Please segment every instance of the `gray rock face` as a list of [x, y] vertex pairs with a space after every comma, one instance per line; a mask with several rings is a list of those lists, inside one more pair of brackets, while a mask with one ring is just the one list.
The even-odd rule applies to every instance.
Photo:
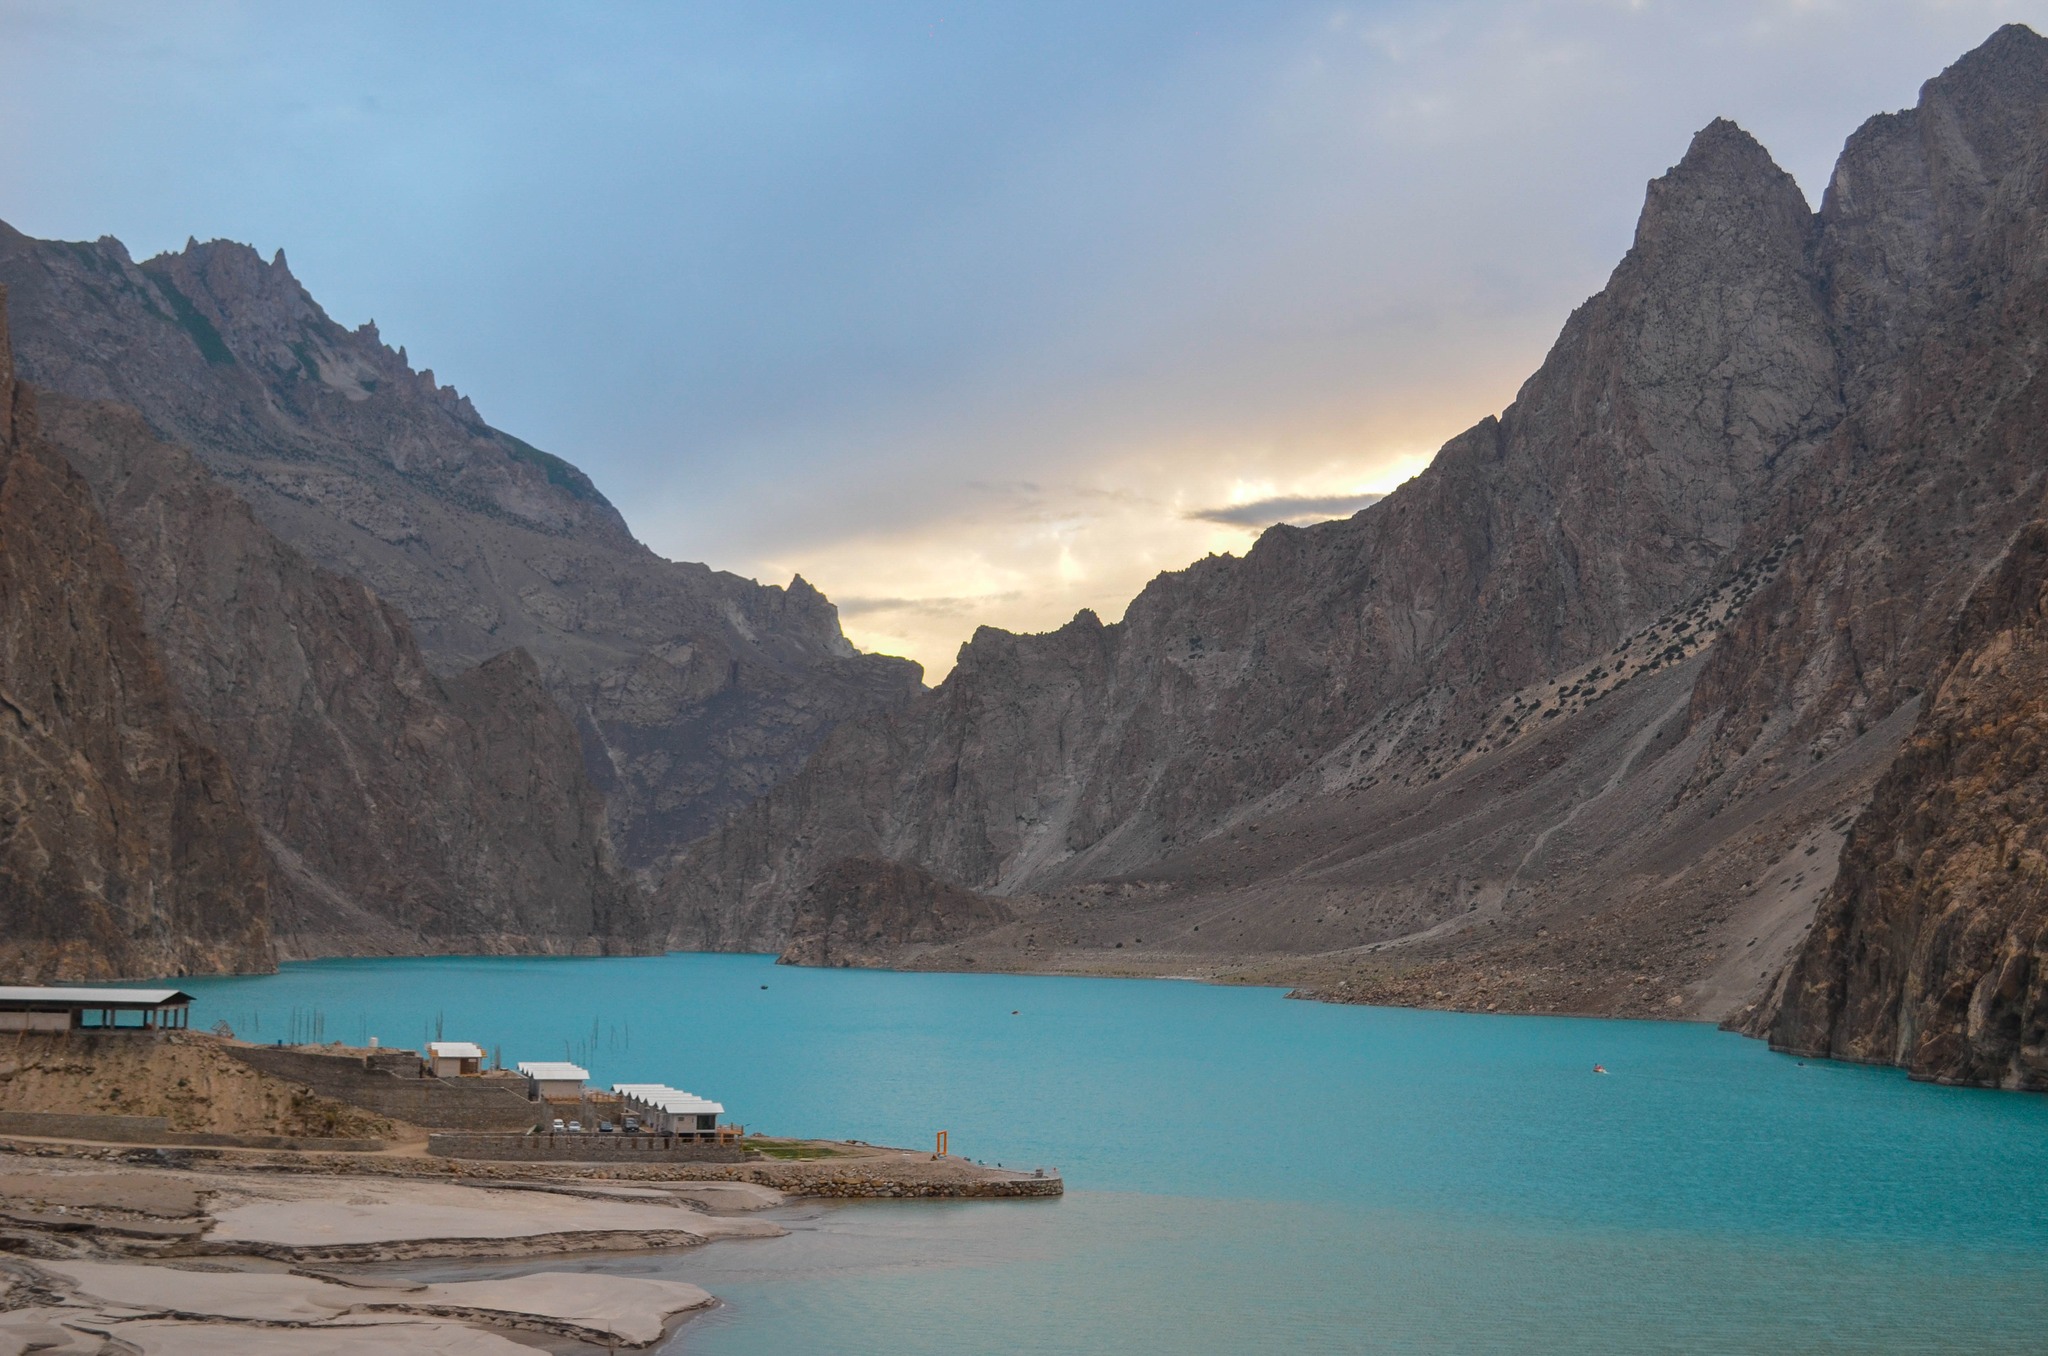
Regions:
[[33, 392], [16, 383], [7, 336], [4, 289], [0, 289], [0, 978], [16, 983], [271, 967], [265, 871], [259, 836], [223, 760], [199, 739], [172, 691], [147, 635], [131, 578], [83, 483], [42, 435]]
[[784, 780], [837, 720], [889, 706], [922, 689], [915, 664], [853, 652], [828, 601], [798, 578], [786, 590], [659, 558], [634, 541], [614, 509], [576, 468], [484, 423], [468, 401], [382, 344], [373, 325], [349, 332], [331, 321], [291, 275], [281, 255], [267, 263], [244, 246], [216, 241], [135, 265], [117, 240], [75, 244], [36, 241], [0, 226], [0, 281], [14, 287], [19, 358], [25, 376], [60, 394], [133, 405], [161, 437], [186, 445], [279, 537], [328, 570], [362, 580], [410, 618], [424, 653], [444, 676], [523, 647], [581, 735], [589, 777], [607, 794], [611, 833], [626, 865], [645, 867]]
[[[1212, 559], [1154, 581], [1115, 627], [1084, 617], [1051, 636], [978, 635], [941, 688], [902, 711], [840, 727], [801, 776], [692, 849], [666, 887], [677, 940], [773, 946], [819, 872], [846, 856], [875, 852], [1004, 899], [1018, 917], [962, 945], [1025, 967], [1187, 970], [1193, 960], [1302, 983], [1323, 997], [1530, 1009], [1719, 1016], [1765, 995], [1743, 1020], [1792, 1047], [1906, 1061], [1929, 1076], [2009, 1082], [2037, 1077], [2036, 921], [2007, 889], [1911, 887], [1881, 863], [1955, 844], [2027, 843], [2024, 744], [2011, 721], [1964, 718], [2011, 695], [1992, 678], [1974, 698], [1957, 685], [1958, 616], [2048, 493], [2048, 408], [2038, 357], [2048, 346], [2048, 41], [2010, 26], [1926, 86], [1916, 110], [1875, 118], [1851, 139], [1818, 215], [1746, 135], [1717, 122], [1650, 191], [1634, 246], [1601, 294], [1579, 309], [1511, 409], [1450, 442], [1424, 474], [1346, 523], [1269, 532], [1243, 560]], [[1883, 778], [1877, 800], [1837, 883], [1839, 845]], [[2014, 797], [1962, 811], [1960, 785], [2014, 789]], [[1944, 684], [1896, 772], [1885, 778], [1932, 684]], [[1797, 961], [1791, 998], [1767, 992], [1786, 957]]]
[[402, 615], [360, 583], [323, 570], [273, 536], [184, 449], [159, 441], [139, 414], [123, 406], [51, 396], [44, 402], [48, 436], [95, 491], [109, 530], [138, 582], [143, 621], [186, 708], [225, 761], [261, 829], [271, 869], [272, 932], [285, 956], [441, 951], [546, 952], [645, 948], [649, 940], [644, 902], [610, 867], [601, 799], [585, 778], [574, 727], [544, 691], [532, 659], [516, 649], [444, 679], [428, 668]]
[[810, 886], [794, 920], [780, 963], [816, 966], [877, 965], [904, 946], [947, 942], [1010, 921], [1011, 914], [999, 901], [940, 882], [912, 865], [871, 857], [848, 858], [825, 870]]
[[1925, 86], [1917, 109], [1873, 119], [1849, 139], [1823, 206], [1816, 252], [1852, 408], [1758, 529], [1758, 538], [1802, 537], [1778, 578], [1749, 608], [1703, 678], [1695, 719], [1719, 721], [1706, 767], [1716, 771], [1760, 741], [1779, 739], [1828, 751], [1919, 693], [1949, 649], [1957, 609], [2037, 507], [2048, 481], [2032, 413], [2033, 345], [2040, 341], [2048, 198], [2039, 174], [2048, 106], [2048, 40], [2013, 25]]

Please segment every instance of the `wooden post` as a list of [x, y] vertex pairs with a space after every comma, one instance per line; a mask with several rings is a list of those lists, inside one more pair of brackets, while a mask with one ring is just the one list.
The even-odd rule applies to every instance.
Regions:
[[935, 1157], [948, 1157], [948, 1132], [944, 1130], [936, 1131]]

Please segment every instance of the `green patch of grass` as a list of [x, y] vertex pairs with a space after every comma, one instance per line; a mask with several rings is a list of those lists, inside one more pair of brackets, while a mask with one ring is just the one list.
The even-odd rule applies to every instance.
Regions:
[[818, 1159], [848, 1155], [845, 1151], [805, 1141], [748, 1139], [745, 1143], [746, 1148], [773, 1159], [790, 1161]]
[[572, 497], [588, 502], [603, 502], [603, 497], [586, 475], [566, 460], [543, 451], [512, 435], [494, 430], [496, 435], [514, 459], [541, 469], [551, 484], [569, 493]]
[[212, 365], [234, 365], [236, 360], [216, 328], [167, 277], [158, 276], [155, 281], [173, 308], [176, 320], [190, 335], [208, 363]]
[[290, 349], [298, 360], [302, 372], [308, 380], [317, 383], [322, 381], [321, 373], [309, 342], [302, 339], [289, 344]]

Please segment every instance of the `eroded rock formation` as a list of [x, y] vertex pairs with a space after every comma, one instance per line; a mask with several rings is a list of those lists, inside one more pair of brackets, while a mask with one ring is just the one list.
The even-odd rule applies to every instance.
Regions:
[[2000, 567], [1977, 591], [1958, 626], [1953, 655], [1932, 680], [1927, 709], [1847, 842], [1839, 879], [1819, 907], [1814, 933], [1777, 992], [1743, 1026], [1794, 1053], [1904, 1065], [1916, 1078], [2048, 1090], [2048, 522], [2023, 528]]

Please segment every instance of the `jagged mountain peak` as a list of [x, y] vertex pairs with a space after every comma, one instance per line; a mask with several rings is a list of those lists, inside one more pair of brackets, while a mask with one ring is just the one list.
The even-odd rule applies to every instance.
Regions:
[[[1856, 212], [1855, 192], [1873, 187], [1864, 180], [1897, 179], [1896, 188], [1907, 191], [1945, 181], [1981, 188], [2029, 165], [2028, 149], [2036, 143], [2048, 103], [2048, 39], [2022, 24], [2007, 25], [1921, 86], [1915, 108], [1872, 116], [1849, 137], [1831, 180], [1823, 216]], [[1914, 142], [1927, 164], [1906, 163], [1899, 148]], [[1896, 196], [1882, 205], [1896, 206]]]
[[[954, 672], [964, 676], [975, 671], [978, 662], [988, 662], [1012, 655], [1019, 642], [1057, 643], [1065, 640], [1098, 638], [1111, 631], [1094, 610], [1083, 607], [1065, 623], [1046, 632], [1021, 633], [985, 624], [978, 626], [969, 640], [960, 646]], [[1172, 578], [1169, 574], [1160, 576], [1154, 583]], [[953, 682], [950, 674], [946, 683]]]
[[[1766, 148], [1749, 133], [1727, 118], [1717, 118], [1694, 135], [1681, 161], [1648, 185], [1630, 258], [1638, 260], [1676, 246], [1720, 252], [1727, 243], [1746, 253], [1788, 246], [1802, 253], [1813, 215], [1794, 178], [1776, 163]], [[1776, 237], [1768, 243], [1754, 239], [1728, 242], [1730, 231]], [[1741, 262], [1732, 252], [1727, 262]]]
[[418, 384], [428, 395], [448, 394], [441, 402], [447, 412], [472, 424], [483, 423], [466, 401], [431, 380], [431, 372], [415, 371], [405, 353], [385, 345], [373, 320], [352, 331], [334, 322], [291, 271], [281, 247], [268, 262], [246, 242], [216, 239], [152, 257], [140, 266], [148, 276], [179, 294], [170, 300], [189, 304], [218, 335], [230, 358], [274, 378], [315, 381], [359, 400], [386, 383]]
[[1938, 75], [1924, 83], [1919, 94], [1921, 106], [1939, 101], [1994, 117], [2019, 109], [2035, 113], [2048, 88], [2048, 40], [2025, 24], [2013, 23], [2002, 26], [1981, 44], [1963, 55]]
[[1922, 86], [1915, 108], [1871, 117], [1848, 138], [1823, 198], [1816, 266], [1828, 283], [1835, 327], [1844, 337], [1846, 384], [1851, 399], [1879, 392], [1874, 375], [1923, 339], [1950, 291], [1975, 292], [1966, 280], [1983, 265], [1975, 256], [1986, 233], [2008, 235], [2013, 249], [2021, 249], [2039, 210], [2038, 167], [2048, 131], [2048, 40], [2022, 25], [2009, 25]]
[[1672, 172], [1709, 171], [1722, 165], [1768, 164], [1775, 169], [1768, 150], [1750, 133], [1728, 117], [1716, 117], [1694, 134], [1683, 157]]

